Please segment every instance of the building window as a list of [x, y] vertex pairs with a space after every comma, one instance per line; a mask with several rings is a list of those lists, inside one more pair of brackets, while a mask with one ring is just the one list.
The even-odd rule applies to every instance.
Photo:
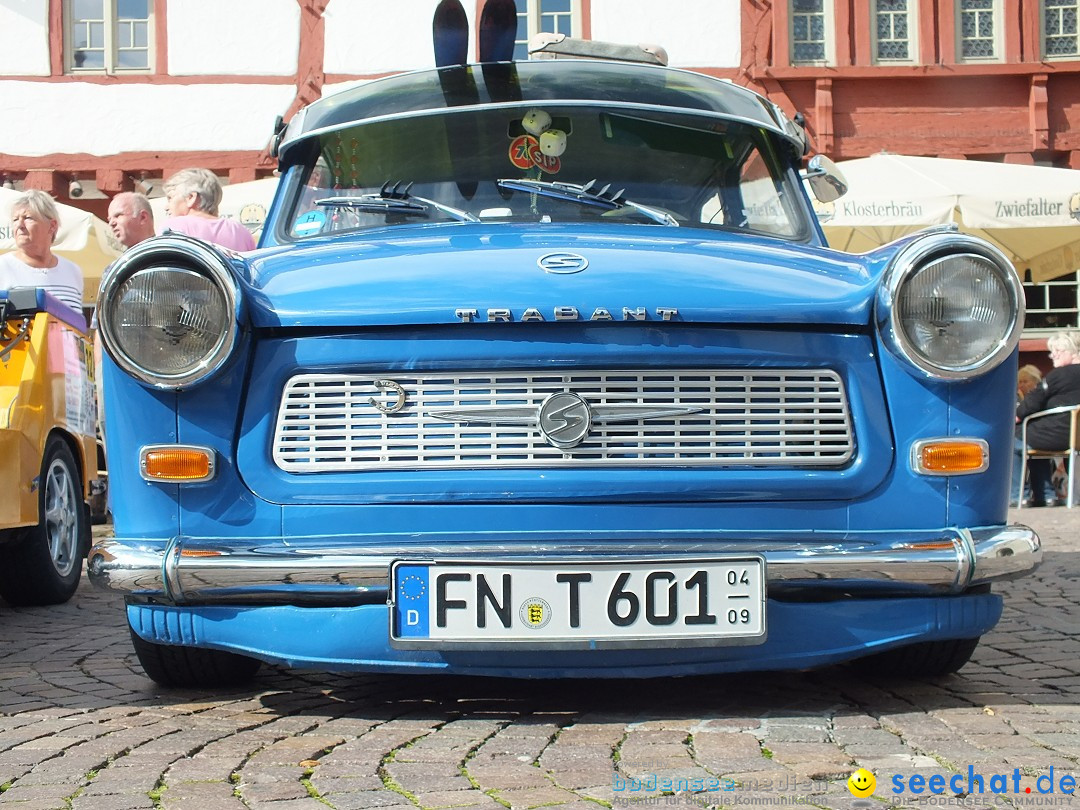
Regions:
[[151, 67], [152, 0], [65, 0], [65, 61], [69, 72], [148, 72]]
[[1043, 0], [1043, 54], [1048, 58], [1068, 57], [1073, 58], [1080, 56], [1080, 32], [1078, 32], [1078, 14], [1080, 14], [1080, 0]]
[[873, 4], [874, 46], [874, 61], [880, 63], [910, 62], [914, 60], [916, 48], [913, 34], [916, 30], [916, 23], [914, 17], [914, 8], [917, 4], [917, 0], [878, 0]]
[[515, 0], [517, 9], [518, 23], [514, 56], [514, 60], [523, 60], [528, 58], [527, 44], [529, 39], [538, 33], [558, 33], [573, 37], [581, 37], [581, 19], [580, 0]]
[[828, 10], [826, 0], [792, 0], [790, 18], [791, 64], [821, 64], [828, 63], [830, 56], [830, 41], [827, 35], [829, 29], [828, 18]]
[[959, 18], [958, 31], [958, 61], [989, 61], [999, 59], [999, 17], [998, 0], [960, 0], [958, 7]]
[[1080, 311], [1078, 307], [1078, 286], [1080, 286], [1080, 273], [1073, 273], [1050, 281], [1038, 283], [1027, 282], [1023, 284], [1026, 304], [1025, 323], [1025, 335], [1045, 334], [1053, 331], [1077, 328]]

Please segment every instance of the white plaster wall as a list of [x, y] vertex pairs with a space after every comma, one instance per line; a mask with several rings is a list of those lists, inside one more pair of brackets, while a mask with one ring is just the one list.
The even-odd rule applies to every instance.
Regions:
[[365, 79], [360, 80], [353, 80], [337, 83], [328, 83], [323, 85], [322, 90], [322, 97], [330, 96], [338, 93], [367, 83], [373, 80]]
[[48, 0], [0, 0], [0, 75], [50, 75], [50, 64], [48, 41]]
[[[434, 67], [432, 36], [432, 18], [439, 0], [331, 0], [325, 12], [325, 45], [324, 68], [326, 73], [364, 75]], [[470, 59], [475, 59], [475, 2], [462, 3], [470, 20]]]
[[105, 156], [128, 151], [224, 151], [262, 149], [268, 144], [275, 116], [284, 114], [295, 96], [293, 85], [212, 84], [186, 85], [107, 85], [77, 82], [40, 82], [0, 81], [0, 153], [32, 157], [57, 153], [86, 153]]
[[592, 39], [624, 43], [648, 43], [661, 45], [667, 50], [671, 66], [683, 67], [739, 67], [741, 55], [741, 24], [739, 0], [592, 0], [591, 31]]
[[300, 11], [296, 0], [169, 0], [167, 7], [168, 69], [171, 75], [293, 75], [297, 72], [300, 29]]

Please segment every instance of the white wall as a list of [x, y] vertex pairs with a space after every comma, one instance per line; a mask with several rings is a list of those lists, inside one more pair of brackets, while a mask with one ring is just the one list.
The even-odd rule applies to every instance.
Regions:
[[[432, 18], [439, 0], [331, 0], [325, 12], [325, 51], [324, 64], [326, 73], [367, 75], [395, 71], [404, 71], [434, 67], [432, 36]], [[470, 59], [475, 58], [475, 22], [472, 18], [475, 10], [475, 2], [467, 0], [463, 4], [470, 19]]]
[[33, 156], [61, 153], [86, 153], [105, 156], [127, 151], [222, 151], [263, 149], [269, 140], [275, 116], [284, 114], [296, 93], [293, 85], [212, 84], [184, 85], [109, 85], [75, 82], [58, 83], [7, 81], [0, 84], [0, 153]]
[[624, 43], [647, 43], [661, 45], [667, 50], [671, 65], [681, 67], [738, 67], [741, 59], [741, 24], [739, 0], [601, 0], [592, 0], [592, 39]]
[[171, 75], [295, 75], [298, 65], [300, 13], [298, 4], [293, 0], [169, 0], [167, 7], [168, 69]]
[[0, 75], [50, 75], [50, 60], [48, 44], [48, 0], [0, 0]]

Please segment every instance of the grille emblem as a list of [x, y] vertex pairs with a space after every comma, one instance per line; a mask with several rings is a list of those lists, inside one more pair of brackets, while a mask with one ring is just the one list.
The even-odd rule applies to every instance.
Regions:
[[587, 268], [589, 260], [578, 254], [566, 252], [557, 252], [543, 255], [537, 261], [538, 266], [547, 273], [556, 274], [571, 274], [580, 272]]
[[571, 392], [557, 392], [547, 397], [538, 408], [525, 406], [480, 407], [430, 411], [429, 416], [436, 419], [464, 424], [523, 425], [536, 427], [549, 444], [559, 449], [571, 449], [581, 444], [589, 435], [593, 424], [627, 422], [675, 418], [701, 412], [700, 407], [657, 406], [637, 404], [592, 406], [583, 398]]
[[588, 403], [577, 394], [566, 392], [553, 394], [545, 399], [539, 409], [537, 419], [539, 430], [549, 444], [560, 449], [569, 449], [578, 445], [588, 436], [592, 422], [592, 414]]
[[405, 389], [395, 381], [386, 379], [377, 379], [373, 383], [381, 394], [389, 394], [391, 398], [384, 401], [369, 396], [368, 403], [381, 412], [388, 415], [397, 413], [404, 408], [407, 397]]

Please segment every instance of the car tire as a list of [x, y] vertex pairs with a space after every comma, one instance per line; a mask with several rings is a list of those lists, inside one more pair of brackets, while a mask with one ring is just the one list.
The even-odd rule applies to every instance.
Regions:
[[133, 646], [140, 664], [149, 678], [162, 686], [184, 688], [217, 688], [241, 685], [249, 681], [261, 667], [261, 662], [250, 657], [223, 651], [182, 646], [158, 644], [144, 640], [129, 628]]
[[59, 604], [68, 601], [77, 589], [82, 571], [82, 562], [89, 548], [90, 530], [88, 511], [82, 497], [81, 474], [69, 447], [61, 437], [53, 436], [47, 442], [38, 483], [39, 512], [40, 520], [38, 525], [16, 530], [16, 539], [5, 552], [7, 556], [0, 570], [0, 594], [9, 604], [17, 606], [33, 606]]
[[957, 672], [969, 661], [980, 640], [976, 638], [923, 642], [903, 646], [857, 660], [854, 665], [863, 675], [890, 676], [908, 678], [924, 678], [941, 676]]

